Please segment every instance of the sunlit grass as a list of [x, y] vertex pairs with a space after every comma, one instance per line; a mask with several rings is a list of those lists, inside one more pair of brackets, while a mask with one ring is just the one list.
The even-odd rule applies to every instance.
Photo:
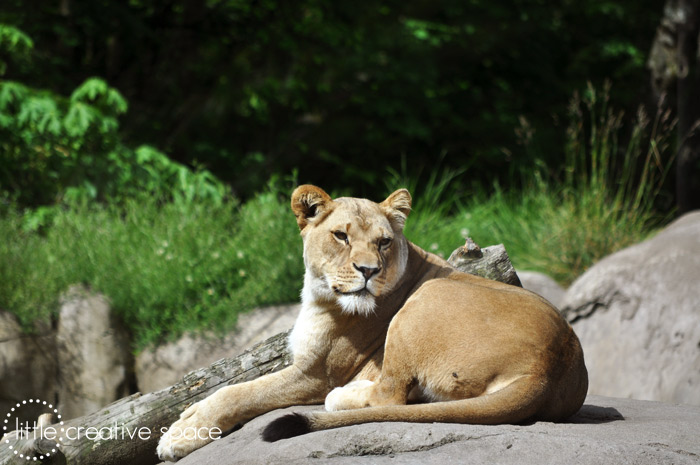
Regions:
[[0, 222], [0, 232], [6, 240], [0, 243], [0, 263], [3, 278], [0, 290], [0, 307], [14, 311], [27, 326], [37, 319], [48, 319], [57, 306], [59, 294], [72, 284], [84, 283], [107, 296], [118, 314], [131, 330], [136, 348], [191, 330], [206, 328], [223, 331], [232, 327], [239, 313], [257, 306], [292, 301], [297, 298], [302, 279], [301, 241], [295, 221], [278, 192], [266, 191], [240, 207], [232, 202], [217, 206], [207, 202], [195, 202], [185, 207], [146, 199], [132, 200], [119, 207], [73, 207], [59, 211], [44, 235], [22, 232], [21, 217], [13, 212]]

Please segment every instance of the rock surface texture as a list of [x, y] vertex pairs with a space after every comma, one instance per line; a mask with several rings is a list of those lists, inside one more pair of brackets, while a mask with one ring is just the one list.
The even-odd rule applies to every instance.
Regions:
[[521, 282], [523, 288], [527, 289], [540, 295], [552, 303], [555, 307], [560, 308], [563, 302], [566, 290], [555, 281], [554, 279], [547, 275], [536, 271], [524, 271], [518, 270], [517, 274]]
[[490, 426], [447, 424], [374, 423], [318, 432], [272, 443], [265, 443], [260, 438], [260, 432], [271, 420], [289, 411], [310, 411], [321, 407], [298, 407], [272, 412], [251, 421], [238, 431], [195, 452], [177, 463], [185, 465], [282, 464], [446, 464], [451, 463], [526, 464], [569, 464], [573, 465], [626, 464], [696, 464], [700, 462], [700, 408], [632, 400], [589, 396], [580, 412], [565, 423], [538, 422], [530, 425], [504, 425]]
[[109, 304], [103, 296], [91, 292], [80, 286], [73, 286], [62, 299], [56, 333], [57, 357], [60, 376], [57, 395], [63, 418], [72, 418], [88, 414], [113, 401], [129, 394], [128, 377], [131, 361], [128, 335], [113, 315]]
[[[47, 399], [53, 399], [56, 387], [57, 372], [55, 342], [50, 325], [43, 325], [36, 328], [36, 332], [32, 335], [24, 334], [15, 316], [7, 312], [0, 311], [0, 414], [4, 415], [19, 402], [32, 398]], [[34, 421], [42, 409], [26, 405], [17, 418], [21, 422]]]
[[590, 380], [589, 393], [601, 395], [700, 405], [700, 212], [694, 212], [681, 217], [651, 239], [627, 248], [603, 259], [573, 283], [567, 292], [561, 310], [572, 324], [582, 343]]
[[152, 392], [177, 383], [185, 375], [191, 371], [210, 364], [220, 359], [241, 353], [255, 344], [277, 334], [291, 329], [300, 310], [300, 304], [262, 308], [239, 315], [236, 330], [221, 338], [211, 335], [186, 335], [174, 342], [161, 345], [153, 349], [144, 350], [136, 357], [135, 368], [138, 388], [141, 393]]

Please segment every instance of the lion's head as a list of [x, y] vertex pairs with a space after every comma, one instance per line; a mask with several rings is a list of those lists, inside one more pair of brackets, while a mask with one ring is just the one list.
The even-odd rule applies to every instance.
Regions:
[[400, 282], [405, 270], [408, 254], [408, 245], [403, 233], [404, 224], [411, 207], [411, 196], [406, 189], [397, 190], [379, 204], [364, 199], [350, 198], [333, 198], [316, 186], [302, 185], [293, 192], [291, 204], [304, 241], [304, 261], [306, 269], [303, 299], [337, 302], [344, 312], [368, 315], [374, 311], [377, 298], [387, 294]]

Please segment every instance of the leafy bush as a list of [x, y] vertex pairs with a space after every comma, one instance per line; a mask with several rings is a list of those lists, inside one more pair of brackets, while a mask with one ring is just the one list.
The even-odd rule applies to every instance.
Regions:
[[8, 66], [7, 59], [11, 56], [13, 61], [20, 62], [27, 60], [33, 47], [33, 42], [30, 37], [20, 30], [14, 27], [0, 23], [0, 77], [6, 73]]
[[[220, 203], [227, 189], [208, 171], [194, 172], [184, 165], [174, 162], [154, 148], [145, 145], [132, 150], [121, 142], [118, 117], [127, 111], [128, 104], [118, 91], [99, 78], [89, 78], [74, 90], [70, 97], [64, 97], [47, 90], [33, 88], [14, 81], [0, 80], [0, 190], [13, 196], [20, 204], [34, 207], [53, 204], [62, 201], [109, 200], [115, 203], [145, 192], [164, 199], [170, 197], [177, 201], [191, 202], [195, 196], [213, 199]], [[0, 47], [12, 58], [24, 58], [33, 46], [31, 40], [17, 29], [0, 25]], [[47, 212], [43, 208], [29, 223], [36, 224]], [[0, 77], [4, 69], [4, 61], [0, 61]]]
[[122, 144], [119, 137], [117, 116], [126, 111], [127, 104], [117, 91], [107, 86], [103, 80], [91, 78], [77, 88], [68, 99], [40, 90], [32, 89], [19, 83], [8, 81], [0, 81], [0, 187], [14, 196], [23, 205], [48, 205], [65, 200], [104, 200], [119, 201], [144, 192], [161, 197], [171, 196], [177, 201], [190, 201], [197, 195], [221, 201], [225, 193], [224, 186], [207, 171], [193, 172], [185, 166], [172, 161], [166, 156], [152, 147], [142, 146], [132, 150]]

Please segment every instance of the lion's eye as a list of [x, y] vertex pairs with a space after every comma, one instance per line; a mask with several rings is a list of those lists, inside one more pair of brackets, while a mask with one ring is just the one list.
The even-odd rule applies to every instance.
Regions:
[[392, 239], [387, 237], [386, 237], [379, 240], [378, 244], [380, 248], [384, 248], [388, 246], [391, 243]]
[[337, 232], [333, 232], [333, 233], [336, 238], [337, 239], [346, 243], [348, 243], [348, 238], [347, 234], [341, 231], [335, 231]]

